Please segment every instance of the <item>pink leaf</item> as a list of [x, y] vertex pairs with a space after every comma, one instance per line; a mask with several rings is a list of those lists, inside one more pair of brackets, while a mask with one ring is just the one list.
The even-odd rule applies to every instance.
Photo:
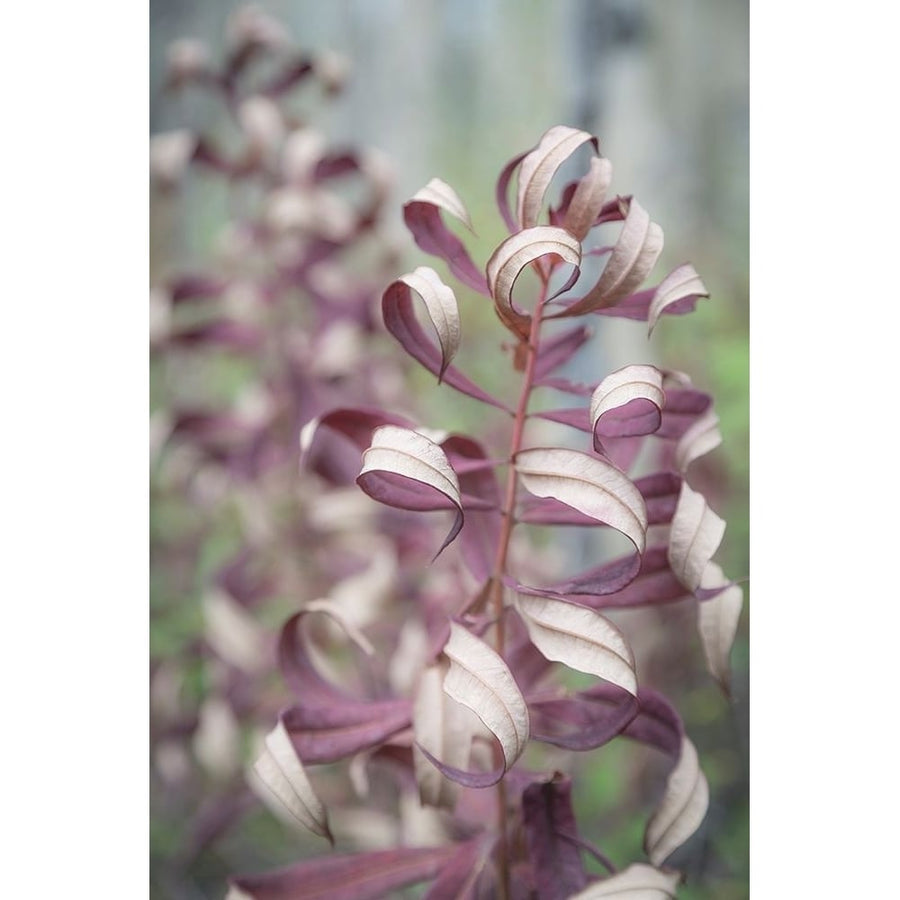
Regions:
[[660, 284], [654, 293], [648, 309], [647, 320], [651, 334], [661, 314], [668, 309], [686, 301], [695, 302], [698, 297], [708, 297], [709, 293], [693, 266], [689, 264], [684, 264], [671, 272]]

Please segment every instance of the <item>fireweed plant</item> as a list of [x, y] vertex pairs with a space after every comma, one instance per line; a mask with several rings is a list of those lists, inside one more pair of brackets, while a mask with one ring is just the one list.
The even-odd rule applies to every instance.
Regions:
[[[309, 419], [346, 402], [395, 405], [402, 395], [404, 360], [376, 349], [380, 324], [375, 317], [381, 288], [397, 267], [396, 254], [383, 233], [381, 215], [392, 179], [383, 157], [368, 148], [332, 147], [303, 107], [336, 100], [343, 75], [334, 57], [298, 52], [278, 22], [250, 7], [232, 17], [224, 60], [215, 64], [203, 44], [179, 40], [170, 50], [166, 94], [188, 103], [190, 126], [151, 138], [151, 202], [164, 213], [190, 198], [191, 178], [226, 189], [230, 214], [219, 237], [219, 256], [192, 270], [163, 271], [155, 277], [150, 299], [152, 559], [155, 575], [152, 635], [165, 634], [151, 646], [151, 782], [155, 824], [161, 832], [154, 872], [166, 896], [186, 896], [200, 857], [212, 847], [225, 866], [220, 877], [243, 863], [221, 845], [229, 830], [258, 805], [242, 770], [243, 744], [253, 733], [267, 730], [284, 701], [271, 676], [275, 626], [291, 607], [283, 599], [321, 592], [358, 627], [369, 626], [402, 564], [421, 565], [431, 545], [421, 530], [398, 543], [361, 505], [369, 502], [352, 483], [355, 473], [339, 456], [312, 461], [303, 479], [299, 474], [300, 430]], [[202, 597], [199, 626], [174, 625], [194, 591]], [[205, 131], [194, 123], [200, 110], [223, 109], [227, 128]], [[330, 652], [333, 637], [320, 632], [319, 645]], [[359, 592], [369, 599], [364, 609], [355, 602]], [[325, 494], [315, 479], [332, 486]]]
[[[344, 405], [312, 417], [299, 437], [305, 466], [353, 458], [356, 483], [363, 493], [394, 511], [450, 511], [450, 530], [430, 547], [436, 559], [430, 570], [405, 568], [397, 584], [394, 634], [377, 622], [361, 627], [325, 595], [310, 598], [282, 627], [277, 650], [282, 677], [295, 697], [266, 737], [251, 775], [257, 791], [285, 816], [334, 844], [329, 811], [318, 787], [343, 762], [358, 798], [382, 801], [369, 771], [394, 784], [401, 814], [412, 792], [431, 830], [385, 849], [317, 856], [276, 872], [232, 877], [229, 898], [375, 898], [426, 881], [425, 898], [515, 898], [674, 897], [682, 876], [665, 862], [700, 826], [708, 807], [708, 785], [678, 713], [661, 692], [642, 686], [627, 636], [603, 613], [690, 600], [697, 605], [699, 633], [710, 673], [728, 691], [728, 658], [742, 604], [742, 590], [712, 561], [726, 526], [687, 479], [691, 463], [721, 443], [710, 395], [695, 389], [687, 375], [641, 362], [598, 374], [593, 384], [576, 384], [558, 373], [588, 342], [588, 319], [619, 317], [645, 323], [651, 333], [664, 316], [688, 313], [708, 291], [691, 265], [681, 264], [654, 286], [643, 288], [663, 248], [663, 232], [633, 196], [609, 196], [612, 168], [592, 134], [558, 125], [502, 169], [496, 187], [497, 205], [509, 232], [481, 269], [443, 218], [449, 216], [472, 228], [464, 202], [450, 186], [435, 178], [404, 206], [404, 220], [420, 249], [443, 260], [458, 281], [493, 304], [518, 388], [510, 401], [493, 395], [453, 365], [463, 334], [454, 290], [424, 265], [390, 283], [380, 298], [384, 326], [403, 349], [444, 385], [484, 405], [478, 436], [436, 430], [434, 421], [369, 406]], [[572, 805], [573, 780], [558, 767], [572, 753], [586, 754], [622, 736], [665, 754], [672, 768], [644, 835], [645, 858], [620, 869], [580, 836]], [[599, 529], [624, 541], [629, 551], [576, 573], [550, 570], [529, 526]], [[361, 677], [331, 663], [326, 678], [320, 636], [342, 631], [361, 653]], [[547, 204], [555, 174], [588, 152], [587, 170]], [[413, 529], [432, 535], [414, 516], [398, 519], [389, 531], [401, 545]], [[568, 426], [578, 440], [554, 446], [540, 422]], [[566, 687], [566, 667], [597, 679], [584, 689]], [[593, 855], [609, 874], [598, 878], [585, 870], [583, 854]], [[592, 258], [603, 263], [597, 280], [582, 278], [582, 265]], [[529, 276], [537, 288], [526, 307], [520, 296]], [[560, 394], [570, 399], [557, 408], [546, 403]]]

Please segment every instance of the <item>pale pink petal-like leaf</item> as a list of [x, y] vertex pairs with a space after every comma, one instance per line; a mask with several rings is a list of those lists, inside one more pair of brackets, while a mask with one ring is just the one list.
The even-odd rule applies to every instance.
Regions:
[[582, 862], [579, 846], [571, 840], [579, 835], [572, 805], [572, 780], [558, 775], [549, 781], [531, 783], [522, 794], [523, 827], [528, 855], [531, 862], [538, 894], [541, 900], [565, 900], [585, 886], [587, 878]]
[[677, 468], [682, 473], [686, 471], [691, 462], [711, 451], [721, 444], [723, 438], [718, 428], [719, 420], [717, 415], [710, 409], [690, 425], [680, 438], [675, 449], [675, 460]]
[[261, 900], [379, 900], [406, 886], [435, 878], [460, 849], [458, 843], [439, 847], [406, 847], [365, 853], [314, 858], [272, 872], [234, 877], [230, 882], [232, 888], [243, 892], [237, 896]]
[[592, 227], [604, 204], [605, 197], [612, 179], [612, 166], [609, 160], [601, 157], [591, 158], [590, 171], [578, 181], [565, 215], [563, 227], [582, 241]]
[[464, 518], [458, 478], [441, 446], [418, 432], [391, 425], [379, 427], [373, 434], [371, 446], [363, 453], [363, 464], [357, 482], [364, 492], [378, 501], [397, 508], [423, 511], [456, 508], [456, 518], [438, 553], [456, 537], [463, 525]]
[[[332, 431], [347, 439], [362, 452], [370, 445], [374, 431], [379, 427], [388, 424], [412, 429], [414, 423], [403, 417], [373, 409], [359, 408], [338, 408], [316, 417], [307, 422], [300, 431], [299, 440], [301, 467], [309, 465], [318, 454], [314, 453], [314, 446], [324, 432]], [[323, 442], [328, 451], [327, 442]]]
[[448, 668], [445, 660], [425, 668], [421, 674], [413, 707], [413, 725], [416, 744], [413, 749], [414, 767], [421, 803], [452, 808], [457, 794], [456, 785], [442, 775], [438, 769], [429, 763], [422, 751], [424, 749], [449, 766], [461, 769], [468, 763], [471, 736], [467, 733], [465, 719], [458, 704], [447, 696], [443, 689], [443, 684]]
[[473, 635], [464, 627], [451, 621], [449, 639], [444, 648], [444, 653], [450, 661], [450, 667], [444, 681], [444, 689], [450, 697], [472, 710], [495, 736], [501, 745], [507, 770], [524, 751], [529, 735], [529, 722], [527, 706], [515, 679], [503, 659], [486, 643]]
[[484, 276], [475, 265], [462, 242], [447, 228], [441, 217], [441, 209], [459, 219], [471, 230], [471, 223], [464, 205], [451, 187], [438, 179], [433, 179], [427, 186], [419, 191], [403, 208], [404, 221], [412, 234], [417, 245], [425, 252], [439, 257], [447, 263], [452, 273], [461, 281], [476, 291], [486, 295], [488, 291]]
[[660, 865], [697, 830], [704, 818], [708, 808], [709, 794], [708, 783], [700, 768], [696, 748], [686, 736], [682, 738], [680, 755], [674, 768], [668, 777], [663, 798], [649, 821], [645, 833], [644, 848], [655, 867]]
[[501, 321], [511, 330], [524, 339], [529, 335], [531, 316], [522, 312], [513, 305], [512, 296], [514, 285], [520, 273], [531, 263], [547, 255], [555, 255], [574, 266], [575, 270], [568, 286], [577, 278], [581, 256], [581, 246], [579, 241], [563, 229], [550, 226], [535, 226], [513, 234], [499, 245], [487, 262], [486, 269], [489, 290]]
[[590, 415], [595, 450], [602, 450], [601, 437], [624, 437], [651, 434], [659, 429], [662, 419], [662, 410], [666, 402], [666, 396], [662, 386], [662, 373], [656, 367], [648, 365], [629, 365], [612, 373], [603, 379], [594, 391], [591, 398]]
[[616, 306], [642, 284], [653, 268], [663, 248], [663, 231], [657, 224], [652, 222], [648, 213], [632, 198], [622, 230], [611, 254], [596, 284], [586, 295], [551, 318], [569, 317]]
[[297, 822], [333, 843], [333, 839], [329, 830], [325, 808], [313, 789], [283, 723], [280, 721], [265, 739], [265, 749], [254, 765], [254, 771], [268, 791], [276, 798]]
[[524, 486], [530, 492], [540, 497], [552, 497], [616, 529], [628, 537], [640, 552], [644, 550], [647, 525], [646, 507], [640, 492], [626, 476], [607, 461], [576, 451], [563, 448], [536, 448], [517, 453], [514, 463]]
[[514, 604], [522, 617], [532, 641], [547, 658], [564, 664], [579, 671], [594, 675], [619, 686], [633, 694], [637, 691], [634, 656], [625, 638], [616, 626], [592, 609], [562, 600], [517, 593]]
[[635, 863], [607, 878], [593, 883], [583, 890], [569, 898], [569, 900], [676, 900], [676, 891], [681, 878], [677, 871], [666, 871], [641, 863]]
[[537, 146], [523, 158], [519, 172], [517, 199], [517, 218], [521, 228], [529, 228], [537, 224], [543, 204], [545, 194], [555, 173], [580, 145], [590, 141], [598, 149], [597, 139], [588, 133], [566, 126], [553, 126], [543, 134]]
[[688, 299], [695, 301], [700, 297], [708, 297], [709, 293], [693, 266], [689, 264], [683, 264], [672, 271], [658, 286], [649, 305], [647, 317], [648, 323], [648, 333], [652, 332], [661, 314], [668, 308]]
[[[442, 282], [437, 272], [428, 267], [422, 266], [402, 276], [385, 290], [383, 298], [383, 309], [385, 324], [407, 351], [416, 358], [432, 348], [429, 340], [424, 347], [407, 347], [407, 336], [424, 337], [421, 328], [417, 329], [411, 300], [410, 291], [414, 292], [423, 300], [429, 317], [436, 331], [440, 347], [440, 367], [438, 375], [439, 382], [451, 361], [458, 351], [461, 337], [460, 322], [456, 298], [451, 288]], [[403, 323], [395, 322], [399, 318]]]
[[700, 588], [725, 588], [711, 599], [703, 600], [698, 604], [698, 627], [704, 654], [709, 672], [719, 683], [727, 695], [730, 689], [730, 674], [729, 656], [737, 631], [743, 603], [743, 590], [739, 585], [730, 583], [717, 564], [710, 562], [703, 574]]
[[695, 491], [683, 480], [678, 502], [670, 529], [668, 557], [673, 572], [690, 591], [694, 591], [699, 587], [704, 570], [721, 542], [725, 529], [725, 522], [709, 508], [703, 495]]

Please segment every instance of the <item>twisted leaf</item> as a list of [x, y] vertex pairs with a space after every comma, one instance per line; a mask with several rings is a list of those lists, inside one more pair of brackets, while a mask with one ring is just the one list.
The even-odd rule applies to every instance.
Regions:
[[595, 450], [602, 451], [601, 437], [625, 437], [649, 434], [658, 430], [662, 421], [662, 410], [666, 402], [666, 396], [662, 386], [662, 373], [656, 367], [647, 365], [629, 365], [612, 373], [600, 382], [591, 397], [590, 416]]
[[597, 881], [578, 893], [571, 896], [568, 900], [675, 900], [677, 887], [680, 881], [679, 873], [672, 871], [665, 871], [640, 863], [636, 863], [608, 878]]
[[673, 572], [690, 591], [694, 591], [699, 587], [704, 570], [721, 542], [725, 528], [725, 522], [708, 507], [705, 498], [683, 481], [677, 506], [672, 521], [670, 531], [668, 557]]
[[661, 314], [671, 307], [688, 300], [695, 302], [698, 297], [708, 297], [709, 293], [693, 266], [689, 264], [683, 264], [672, 271], [660, 284], [655, 291], [649, 306], [647, 315], [648, 325], [648, 334], [652, 332]]
[[701, 578], [701, 589], [725, 587], [722, 591], [710, 599], [702, 600], [698, 605], [698, 627], [704, 654], [709, 672], [719, 683], [728, 695], [730, 687], [730, 676], [729, 655], [736, 635], [743, 603], [743, 592], [740, 586], [729, 582], [718, 565], [710, 561]]

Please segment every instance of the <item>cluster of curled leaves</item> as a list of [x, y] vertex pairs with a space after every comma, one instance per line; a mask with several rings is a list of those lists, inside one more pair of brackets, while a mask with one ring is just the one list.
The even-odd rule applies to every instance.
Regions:
[[[411, 619], [391, 649], [415, 671], [399, 691], [396, 680], [361, 677], [355, 694], [322, 674], [313, 627], [339, 629], [369, 664], [377, 655], [367, 633], [324, 596], [308, 602], [281, 629], [279, 667], [295, 701], [282, 710], [253, 769], [253, 780], [275, 810], [326, 840], [334, 841], [328, 811], [309, 768], [344, 761], [361, 798], [371, 790], [370, 770], [395, 781], [399, 796], [413, 792], [435, 829], [424, 840], [364, 853], [323, 855], [271, 873], [233, 877], [232, 898], [377, 898], [408, 885], [428, 881], [427, 899], [499, 897], [503, 869], [510, 874], [511, 896], [525, 898], [674, 897], [681, 876], [665, 862], [699, 828], [708, 807], [708, 785], [677, 711], [660, 692], [642, 686], [627, 636], [603, 613], [691, 600], [697, 607], [699, 633], [711, 675], [728, 690], [729, 654], [742, 604], [742, 591], [713, 560], [726, 526], [687, 479], [691, 463], [721, 442], [711, 398], [681, 373], [642, 363], [598, 375], [595, 384], [576, 384], [558, 373], [588, 341], [590, 329], [565, 320], [608, 315], [643, 322], [652, 330], [663, 316], [689, 313], [707, 290], [691, 265], [679, 265], [654, 286], [645, 287], [663, 248], [662, 230], [632, 196], [609, 196], [612, 172], [593, 135], [558, 125], [504, 167], [497, 182], [497, 205], [509, 233], [481, 267], [447, 223], [447, 216], [473, 228], [464, 203], [450, 186], [435, 178], [404, 206], [404, 219], [419, 248], [443, 260], [457, 280], [489, 302], [514, 342], [513, 367], [522, 383], [517, 404], [495, 396], [454, 365], [462, 331], [456, 295], [434, 269], [422, 266], [392, 282], [381, 294], [384, 326], [406, 351], [448, 388], [472, 397], [513, 433], [508, 455], [496, 455], [474, 436], [436, 431], [407, 416], [373, 407], [342, 406], [314, 416], [303, 429], [299, 442], [306, 464], [354, 450], [358, 486], [367, 496], [396, 511], [449, 511], [451, 526], [436, 550], [436, 559], [458, 548], [459, 569], [444, 570], [438, 584], [406, 583], [402, 591], [423, 624], [414, 643]], [[618, 870], [579, 835], [572, 804], [572, 780], [557, 770], [534, 769], [527, 751], [537, 743], [576, 752], [590, 752], [620, 737], [653, 747], [671, 761], [666, 786], [645, 829], [645, 858]], [[620, 533], [632, 548], [628, 553], [563, 578], [538, 572], [539, 554], [520, 525], [599, 529]], [[546, 204], [553, 177], [577, 152], [591, 155], [585, 174], [562, 189], [557, 205]], [[574, 439], [565, 446], [532, 445], [525, 440], [543, 420], [570, 427]], [[527, 310], [513, 292], [526, 269], [543, 285], [539, 299]], [[568, 690], [559, 682], [559, 664], [597, 678], [586, 690]], [[584, 287], [581, 264], [591, 256], [604, 263], [595, 282]], [[571, 398], [564, 407], [532, 409], [533, 399], [558, 394]], [[603, 878], [588, 875], [582, 858], [592, 853], [611, 873]], [[646, 457], [658, 468], [640, 476], [632, 474]], [[516, 177], [515, 207], [508, 195]]]
[[[155, 398], [151, 421], [151, 501], [156, 509], [179, 510], [178, 527], [153, 536], [153, 570], [166, 573], [166, 606], [154, 618], [182, 610], [195, 590], [201, 595], [202, 629], [184, 639], [177, 651], [151, 656], [151, 725], [153, 793], [160, 821], [177, 823], [181, 844], [170, 881], [184, 881], [195, 860], [259, 805], [245, 776], [243, 746], [249, 733], [262, 737], [283, 704], [283, 695], [269, 686], [277, 638], [263, 622], [280, 621], [289, 609], [283, 599], [328, 592], [331, 603], [361, 628], [372, 622], [407, 555], [418, 563], [434, 550], [420, 528], [400, 540], [386, 535], [392, 523], [375, 519], [353, 483], [355, 463], [346, 455], [322, 456], [300, 477], [300, 433], [304, 422], [348, 400], [381, 405], [395, 403], [403, 369], [396, 357], [369, 349], [378, 330], [377, 307], [382, 286], [396, 267], [395, 254], [383, 234], [382, 213], [392, 178], [383, 157], [367, 148], [335, 147], [299, 111], [306, 96], [332, 103], [342, 73], [332, 57], [297, 52], [280, 23], [250, 7], [232, 17], [225, 57], [217, 64], [197, 41], [179, 41], [171, 48], [167, 89], [173, 102], [189, 99], [226, 112], [228, 128], [207, 134], [189, 127], [152, 137], [150, 149], [152, 200], [165, 213], [185, 201], [185, 192], [202, 179], [228, 188], [231, 214], [217, 237], [218, 255], [188, 272], [172, 265], [156, 278], [150, 294], [151, 377]], [[197, 574], [210, 545], [229, 549], [201, 581]], [[237, 383], [230, 397], [216, 387], [223, 378]], [[364, 611], [354, 602], [361, 591], [369, 598]], [[332, 487], [327, 494], [314, 486], [322, 478]]]

